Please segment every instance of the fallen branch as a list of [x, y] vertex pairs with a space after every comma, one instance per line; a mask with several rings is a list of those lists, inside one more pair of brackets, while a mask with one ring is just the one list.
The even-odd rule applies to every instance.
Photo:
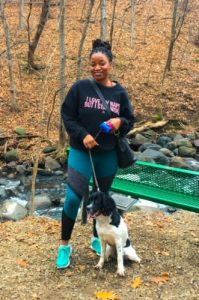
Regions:
[[129, 132], [128, 135], [129, 136], [134, 135], [136, 133], [142, 132], [149, 129], [154, 128], [159, 128], [164, 127], [167, 123], [168, 125], [169, 120], [163, 120], [159, 121], [155, 123], [148, 121], [150, 122], [147, 122], [141, 126], [140, 127], [136, 127]]

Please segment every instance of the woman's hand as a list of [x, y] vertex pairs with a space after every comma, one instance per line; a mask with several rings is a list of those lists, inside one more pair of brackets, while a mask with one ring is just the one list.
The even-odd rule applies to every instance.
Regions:
[[94, 147], [99, 145], [93, 137], [93, 136], [89, 134], [83, 139], [83, 143], [85, 147], [85, 148], [90, 149], [94, 148]]
[[120, 127], [122, 123], [121, 119], [119, 118], [112, 118], [107, 121], [107, 122], [111, 123], [114, 131], [117, 131]]

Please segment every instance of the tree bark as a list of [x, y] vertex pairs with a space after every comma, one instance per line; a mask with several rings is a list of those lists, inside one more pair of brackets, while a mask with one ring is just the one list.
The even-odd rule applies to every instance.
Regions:
[[[65, 97], [66, 87], [66, 60], [65, 41], [65, 21], [64, 23], [65, 17], [65, 12], [66, 0], [60, 0], [60, 9], [59, 28], [59, 37], [60, 57], [60, 106], [61, 106], [63, 102]], [[66, 139], [65, 130], [60, 116], [59, 140], [60, 147], [61, 145], [62, 147], [65, 143]]]
[[[37, 47], [39, 40], [44, 29], [46, 23], [48, 19], [48, 16], [50, 4], [50, 0], [43, 0], [44, 2], [43, 1], [42, 9], [38, 26], [34, 37], [31, 43], [29, 40], [28, 58], [28, 64], [30, 69], [39, 70], [41, 67], [35, 64], [34, 61], [34, 57], [35, 51]], [[32, 5], [32, 1], [31, 0], [30, 5]]]
[[107, 37], [107, 0], [101, 0], [101, 39], [105, 41], [106, 41]]
[[117, 0], [114, 0], [113, 6], [113, 10], [111, 23], [110, 34], [110, 42], [112, 45], [113, 38], [114, 24], [115, 18], [115, 14], [117, 2]]
[[137, 26], [135, 25], [136, 23], [136, 7], [137, 1], [135, 0], [131, 0], [131, 46], [132, 48], [135, 42], [136, 36], [135, 28]]
[[24, 30], [26, 26], [24, 14], [24, 0], [19, 0], [19, 26], [20, 30]]
[[89, 0], [89, 6], [87, 10], [85, 26], [84, 26], [81, 39], [79, 48], [78, 52], [77, 65], [77, 80], [81, 79], [80, 78], [81, 73], [82, 57], [82, 53], [85, 41], [87, 34], [87, 33], [89, 26], [90, 21], [95, 0]]
[[176, 22], [177, 16], [178, 0], [173, 0], [173, 14], [172, 21], [171, 32], [170, 43], [169, 47], [167, 60], [164, 73], [169, 72], [171, 71], [171, 67], [173, 55], [173, 53], [176, 37]]
[[11, 109], [13, 111], [18, 111], [17, 97], [16, 88], [14, 77], [13, 64], [13, 60], [11, 48], [11, 39], [9, 29], [4, 11], [5, 3], [5, 1], [3, 0], [1, 2], [1, 17], [3, 25], [4, 33], [5, 33], [6, 49], [6, 54], [8, 66], [9, 75], [10, 87], [10, 91]]

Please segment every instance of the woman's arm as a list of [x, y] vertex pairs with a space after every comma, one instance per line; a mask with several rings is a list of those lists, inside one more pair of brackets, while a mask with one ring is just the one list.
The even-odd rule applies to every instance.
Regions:
[[79, 125], [77, 119], [78, 121], [78, 107], [79, 103], [78, 98], [78, 92], [76, 84], [74, 84], [71, 88], [66, 96], [61, 108], [61, 114], [64, 124], [66, 130], [70, 137], [77, 139], [81, 141], [85, 138], [88, 133], [85, 129], [85, 128]]

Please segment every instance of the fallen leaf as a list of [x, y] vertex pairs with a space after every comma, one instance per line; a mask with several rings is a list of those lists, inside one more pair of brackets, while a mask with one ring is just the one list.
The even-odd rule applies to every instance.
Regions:
[[79, 270], [82, 272], [84, 272], [86, 269], [85, 265], [79, 265]]
[[150, 280], [153, 282], [158, 284], [162, 284], [166, 283], [170, 280], [169, 275], [169, 273], [165, 272], [163, 273], [159, 276], [154, 277]]
[[24, 259], [18, 259], [16, 262], [19, 266], [24, 267], [28, 267], [29, 265], [28, 261]]
[[131, 287], [135, 289], [136, 288], [140, 287], [142, 285], [143, 281], [141, 278], [142, 277], [138, 277], [134, 279], [131, 283]]
[[120, 299], [118, 297], [114, 292], [110, 291], [97, 291], [99, 292], [95, 292], [95, 295], [97, 299], [104, 300], [116, 300]]
[[164, 256], [170, 256], [170, 253], [166, 251], [162, 251], [161, 254]]

